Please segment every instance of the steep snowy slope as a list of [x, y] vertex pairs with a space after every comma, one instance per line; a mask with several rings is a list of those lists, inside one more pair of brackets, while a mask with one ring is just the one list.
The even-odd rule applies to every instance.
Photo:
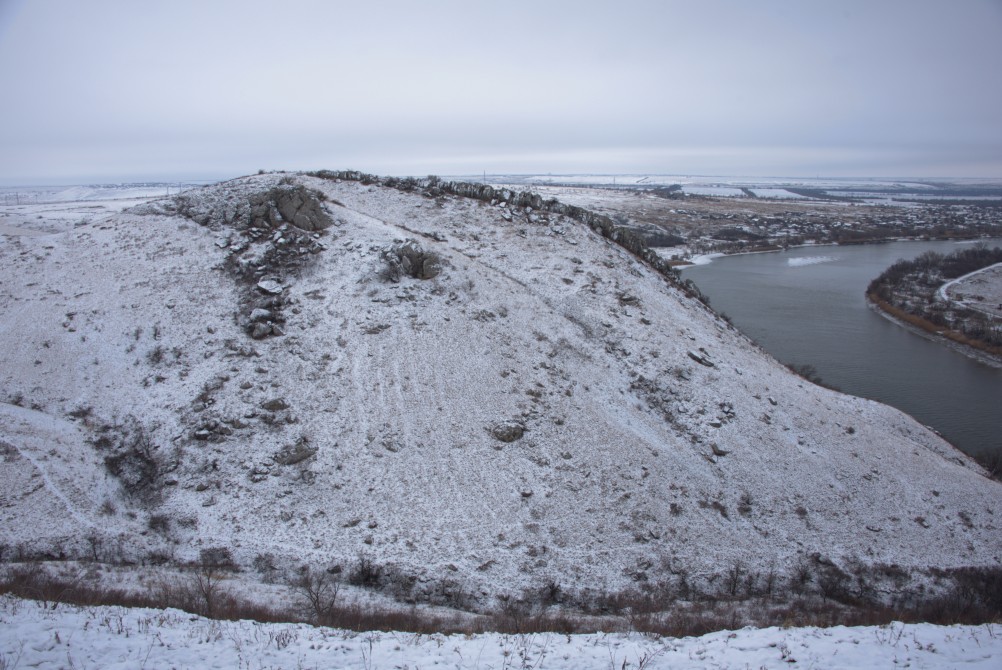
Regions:
[[817, 387], [791, 374], [667, 278], [582, 222], [540, 207], [533, 210], [495, 201], [458, 197], [425, 182], [412, 192], [378, 183], [260, 174], [130, 210], [107, 222], [42, 237], [4, 238], [0, 244], [0, 366], [3, 505], [0, 509], [0, 541], [28, 552], [112, 553], [139, 559], [197, 559], [206, 548], [225, 548], [243, 566], [311, 564], [344, 569], [407, 598], [487, 597], [557, 583], [567, 591], [606, 591], [682, 578], [711, 583], [739, 564], [749, 571], [785, 573], [801, 562], [939, 567], [999, 565], [1002, 488], [933, 433], [891, 408]]

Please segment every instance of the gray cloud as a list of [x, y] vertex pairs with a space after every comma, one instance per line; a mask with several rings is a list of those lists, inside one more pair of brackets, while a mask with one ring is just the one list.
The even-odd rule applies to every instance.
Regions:
[[0, 66], [9, 96], [0, 113], [0, 181], [170, 175], [231, 176], [265, 168], [350, 167], [388, 173], [624, 171], [717, 174], [960, 176], [1002, 176], [1002, 89], [996, 83], [1002, 60], [1002, 4], [991, 0], [951, 3], [908, 0], [817, 2], [506, 2], [238, 2], [187, 3], [43, 0], [10, 4], [0, 15]]

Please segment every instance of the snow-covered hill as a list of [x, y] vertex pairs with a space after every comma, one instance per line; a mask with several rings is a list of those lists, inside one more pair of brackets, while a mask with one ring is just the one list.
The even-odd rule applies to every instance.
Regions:
[[1002, 555], [1002, 489], [967, 458], [898, 410], [812, 385], [786, 370], [666, 276], [590, 226], [538, 201], [535, 209], [510, 205], [519, 194], [505, 191], [485, 200], [454, 195], [430, 182], [407, 184], [266, 174], [191, 191], [57, 234], [0, 238], [0, 387], [6, 404], [0, 405], [0, 541], [25, 553], [177, 561], [228, 553], [236, 563], [263, 571], [309, 563], [369, 581], [406, 600], [475, 604], [551, 584], [577, 595], [683, 582], [720, 587], [727, 574], [764, 579], [809, 567], [846, 571], [887, 564], [906, 569], [997, 566]]

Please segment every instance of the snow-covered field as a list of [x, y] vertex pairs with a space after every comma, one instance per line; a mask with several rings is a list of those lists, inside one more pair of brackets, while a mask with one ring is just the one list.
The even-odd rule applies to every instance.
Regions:
[[74, 227], [98, 223], [118, 214], [127, 209], [156, 198], [178, 193], [194, 187], [189, 184], [134, 184], [112, 185], [0, 188], [0, 235], [17, 236], [31, 236], [64, 232]]
[[388, 632], [359, 633], [299, 624], [264, 624], [248, 621], [213, 621], [180, 611], [59, 605], [50, 609], [40, 603], [0, 596], [0, 668], [85, 668], [120, 669], [214, 668], [281, 669], [338, 668], [368, 670], [433, 668], [590, 670], [710, 668], [949, 668], [996, 669], [1002, 653], [1002, 626], [948, 626], [896, 623], [879, 627], [775, 628], [720, 631], [699, 637], [663, 638], [638, 634], [528, 634], [428, 635]]
[[804, 197], [781, 188], [755, 188], [751, 191], [758, 197], [763, 198], [786, 199], [804, 199]]
[[687, 185], [683, 187], [683, 191], [688, 194], [721, 197], [741, 197], [745, 196], [744, 192], [739, 188], [726, 186], [709, 186]]
[[979, 310], [996, 318], [1002, 318], [1002, 264], [995, 264], [947, 282], [937, 290], [937, 294], [941, 300], [961, 303], [971, 308]]

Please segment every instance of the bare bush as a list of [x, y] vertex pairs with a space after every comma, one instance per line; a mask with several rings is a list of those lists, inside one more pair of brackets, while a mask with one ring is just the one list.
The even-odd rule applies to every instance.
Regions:
[[235, 569], [236, 565], [231, 552], [229, 548], [223, 547], [209, 547], [200, 551], [199, 558], [199, 566], [203, 568], [224, 569]]
[[347, 583], [357, 586], [372, 588], [379, 586], [381, 574], [381, 568], [372, 562], [369, 558], [362, 556], [348, 574]]
[[333, 575], [326, 571], [313, 571], [306, 565], [290, 584], [299, 599], [308, 619], [313, 623], [322, 624], [328, 624], [333, 621], [340, 585], [335, 579]]
[[151, 431], [134, 417], [129, 417], [120, 423], [106, 424], [100, 428], [100, 434], [90, 442], [97, 450], [109, 452], [104, 458], [104, 463], [110, 474], [118, 479], [126, 493], [135, 499], [146, 504], [155, 504], [160, 498], [160, 478], [167, 472], [176, 467], [153, 440]]

